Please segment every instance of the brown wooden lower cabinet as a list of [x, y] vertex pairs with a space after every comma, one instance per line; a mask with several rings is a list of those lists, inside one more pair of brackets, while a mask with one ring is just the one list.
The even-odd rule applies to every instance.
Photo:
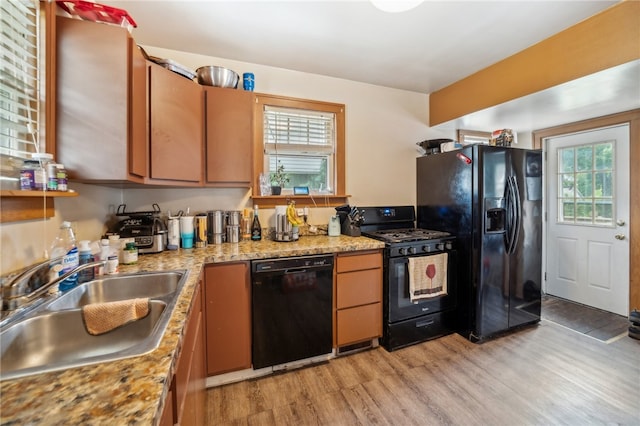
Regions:
[[193, 303], [191, 313], [186, 323], [182, 347], [175, 368], [169, 393], [166, 398], [164, 408], [159, 424], [163, 426], [176, 424], [197, 426], [205, 424], [206, 414], [205, 398], [206, 394], [206, 374], [204, 352], [204, 323], [202, 287], [202, 282], [200, 281], [193, 299]]
[[174, 425], [175, 421], [174, 404], [173, 381], [172, 382], [171, 389], [168, 394], [165, 400], [164, 408], [159, 422], [159, 426], [170, 426]]
[[206, 330], [206, 357], [207, 373], [210, 376], [250, 368], [251, 364], [251, 303], [250, 280], [250, 262], [235, 262], [233, 263], [210, 264], [205, 267], [205, 302]]
[[361, 342], [382, 336], [382, 252], [378, 250], [370, 251], [339, 253], [336, 257], [335, 275], [334, 330], [334, 346], [339, 347]]

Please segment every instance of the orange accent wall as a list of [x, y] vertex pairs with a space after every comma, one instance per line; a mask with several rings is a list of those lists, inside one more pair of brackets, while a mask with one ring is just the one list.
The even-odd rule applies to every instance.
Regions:
[[515, 99], [640, 58], [640, 1], [623, 1], [551, 37], [444, 88], [430, 94], [430, 110], [429, 125], [433, 126], [493, 106]]

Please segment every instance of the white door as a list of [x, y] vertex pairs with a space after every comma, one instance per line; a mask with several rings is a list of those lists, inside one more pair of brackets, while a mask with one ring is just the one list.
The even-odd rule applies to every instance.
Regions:
[[629, 282], [629, 125], [610, 127], [546, 139], [547, 164], [546, 173], [547, 184], [546, 293], [622, 315], [628, 316]]

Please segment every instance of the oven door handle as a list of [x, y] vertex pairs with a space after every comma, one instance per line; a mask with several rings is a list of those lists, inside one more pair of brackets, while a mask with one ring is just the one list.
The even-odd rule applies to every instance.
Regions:
[[416, 322], [415, 326], [418, 328], [427, 327], [435, 323], [435, 320], [431, 319], [429, 320], [425, 320]]

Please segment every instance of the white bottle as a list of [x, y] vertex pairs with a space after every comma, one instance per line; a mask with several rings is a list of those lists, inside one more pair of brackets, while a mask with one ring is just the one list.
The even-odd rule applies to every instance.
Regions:
[[109, 252], [105, 269], [105, 274], [115, 274], [119, 272], [119, 263], [121, 248], [121, 243], [119, 235], [110, 235], [108, 240], [109, 246]]
[[104, 261], [105, 265], [101, 266], [98, 271], [98, 275], [102, 275], [106, 274], [108, 269], [106, 263], [108, 259], [110, 252], [109, 240], [107, 239], [101, 239], [100, 245], [100, 249], [99, 260]]
[[[58, 234], [51, 247], [50, 253], [51, 259], [61, 257], [61, 261], [56, 262], [62, 266], [58, 276], [65, 274], [75, 268], [79, 265], [79, 256], [75, 238], [70, 222], [64, 221], [60, 228]], [[76, 273], [62, 281], [59, 285], [59, 291], [65, 291], [77, 286], [78, 274]]]

